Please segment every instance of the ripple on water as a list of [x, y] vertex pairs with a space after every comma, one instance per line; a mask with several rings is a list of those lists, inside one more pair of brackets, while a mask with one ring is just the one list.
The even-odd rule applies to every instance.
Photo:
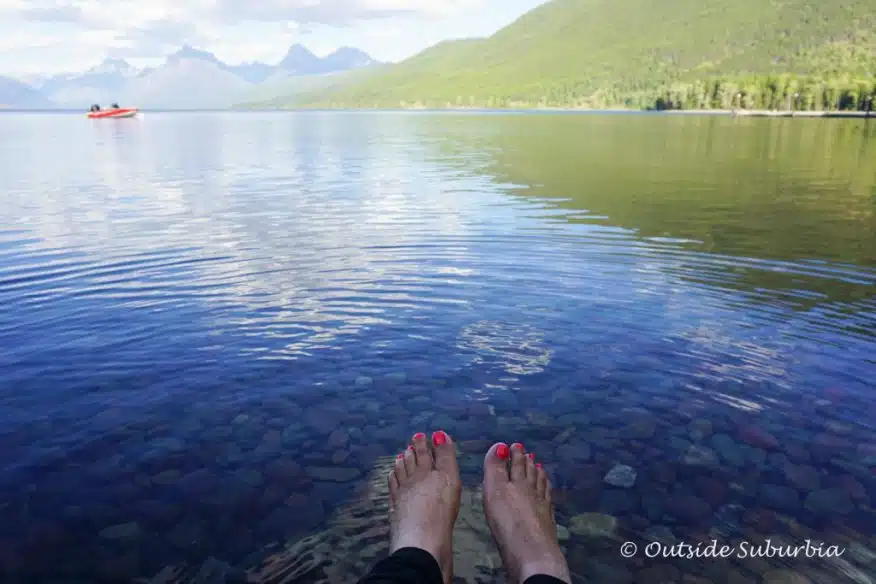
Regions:
[[[152, 114], [135, 124], [99, 125], [60, 115], [0, 116], [0, 258], [0, 571], [26, 582], [83, 581], [337, 581], [361, 575], [387, 548], [385, 474], [414, 431], [442, 427], [456, 439], [466, 489], [456, 535], [456, 576], [473, 583], [502, 579], [478, 492], [484, 451], [496, 440], [523, 442], [550, 471], [563, 544], [576, 579], [621, 582], [868, 582], [876, 546], [876, 407], [873, 400], [876, 270], [868, 255], [868, 210], [855, 198], [861, 179], [844, 161], [869, 169], [855, 140], [815, 140], [819, 144], [850, 144], [825, 169], [797, 138], [777, 142], [775, 158], [740, 163], [737, 154], [704, 143], [768, 139], [777, 127], [764, 124], [763, 136], [724, 122], [668, 121], [660, 148], [646, 148], [655, 126], [606, 155], [581, 137], [597, 131], [604, 151], [616, 136], [659, 118], [617, 118], [607, 130], [599, 117], [543, 117], [259, 113], [255, 114]], [[691, 542], [714, 537], [733, 542], [820, 540], [849, 548], [839, 560], [623, 560], [618, 542]], [[797, 195], [788, 206], [761, 189], [764, 180], [784, 180]], [[536, 147], [545, 129], [553, 135], [562, 149]], [[841, 131], [815, 122], [804, 132]], [[569, 172], [563, 151], [577, 162]]]

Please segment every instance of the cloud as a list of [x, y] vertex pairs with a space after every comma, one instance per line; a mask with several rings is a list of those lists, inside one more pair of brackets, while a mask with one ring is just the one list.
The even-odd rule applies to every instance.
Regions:
[[150, 0], [143, 2], [131, 0], [0, 0], [0, 18], [7, 16], [28, 22], [49, 23], [67, 23], [85, 29], [108, 29], [117, 31], [120, 46], [142, 45], [142, 53], [169, 45], [185, 43], [195, 44], [217, 30], [246, 23], [264, 23], [291, 22], [303, 28], [313, 25], [346, 26], [356, 22], [397, 16], [442, 17], [479, 3], [484, 0]]
[[57, 22], [78, 23], [84, 20], [85, 15], [80, 7], [60, 0], [49, 0], [47, 1], [38, 1], [30, 3], [21, 10], [21, 16], [26, 20], [41, 22]]
[[360, 20], [382, 18], [402, 15], [415, 16], [440, 16], [452, 13], [469, 5], [477, 4], [479, 0], [262, 0], [258, 2], [242, 2], [238, 0], [218, 0], [214, 14], [224, 21], [249, 20], [265, 21], [290, 20], [303, 24], [341, 25]]
[[[462, 14], [465, 9], [486, 3], [491, 0], [107, 0], [0, 0], [0, 44], [13, 50], [0, 57], [0, 68], [33, 69], [54, 59], [56, 67], [74, 67], [83, 60], [78, 55], [95, 53], [154, 61], [186, 44], [214, 51], [231, 59], [276, 59], [288, 44], [307, 38], [318, 45], [345, 44], [342, 31], [365, 30], [378, 20], [395, 18], [414, 19], [426, 27], [433, 20]], [[104, 44], [82, 41], [82, 35], [97, 31]], [[405, 31], [405, 26], [396, 22], [386, 26]], [[53, 37], [54, 50], [46, 44], [46, 37]], [[16, 37], [16, 46], [10, 48], [9, 35]], [[334, 29], [338, 34], [330, 34], [323, 39], [326, 29]]]
[[148, 57], [163, 53], [178, 48], [184, 44], [200, 45], [204, 39], [195, 23], [164, 18], [159, 20], [147, 21], [144, 24], [125, 29], [117, 34], [113, 45], [117, 50], [118, 56], [135, 57]]
[[140, 20], [171, 20], [191, 23], [234, 24], [243, 21], [274, 22], [281, 19], [301, 24], [344, 25], [354, 21], [404, 15], [432, 17], [448, 15], [477, 4], [483, 0], [210, 0], [150, 0], [146, 2], [135, 2], [131, 0], [0, 0], [0, 13], [16, 14], [25, 20], [48, 22], [75, 22], [91, 26], [102, 23], [120, 26]]

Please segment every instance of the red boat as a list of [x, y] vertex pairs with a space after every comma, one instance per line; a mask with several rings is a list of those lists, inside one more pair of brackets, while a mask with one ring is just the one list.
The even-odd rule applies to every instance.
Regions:
[[130, 118], [136, 116], [138, 112], [138, 108], [127, 108], [113, 107], [106, 110], [102, 110], [93, 106], [91, 111], [87, 113], [87, 118], [96, 119], [110, 118], [114, 119], [119, 118]]

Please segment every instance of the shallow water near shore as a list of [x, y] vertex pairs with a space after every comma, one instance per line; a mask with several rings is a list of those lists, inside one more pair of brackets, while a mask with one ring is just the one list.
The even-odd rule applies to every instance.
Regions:
[[[722, 584], [873, 583], [876, 565], [876, 126], [866, 121], [661, 116], [315, 112], [311, 113], [152, 113], [140, 120], [92, 121], [60, 114], [0, 114], [0, 578], [4, 582], [341, 582], [359, 578], [388, 548], [386, 472], [414, 432], [445, 429], [457, 442], [466, 492], [456, 534], [456, 576], [467, 583], [503, 581], [477, 491], [483, 456], [492, 441], [523, 442], [552, 475], [561, 539], [576, 582]], [[733, 548], [730, 557], [687, 557], [686, 547], [713, 541]], [[796, 558], [779, 551], [800, 545]]]

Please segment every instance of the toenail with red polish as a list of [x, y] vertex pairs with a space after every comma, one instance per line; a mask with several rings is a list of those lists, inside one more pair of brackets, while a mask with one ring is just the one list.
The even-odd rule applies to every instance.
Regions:
[[417, 432], [417, 433], [413, 435], [413, 440], [420, 440], [425, 438], [425, 434], [421, 432]]
[[439, 430], [440, 431], [435, 432], [432, 437], [434, 445], [439, 446], [444, 444], [448, 442], [448, 438], [447, 434], [443, 431]]
[[397, 459], [403, 459], [405, 455], [402, 453], [397, 455]]
[[529, 453], [528, 456], [529, 459], [534, 460], [535, 456], [534, 453]]
[[413, 445], [408, 445], [407, 449], [409, 450], [413, 450], [414, 449]]
[[496, 449], [496, 455], [501, 459], [508, 459], [510, 455], [510, 451], [507, 445], [501, 443]]
[[538, 469], [542, 469], [543, 467], [542, 463], [536, 463], [536, 465]]
[[512, 443], [512, 448], [516, 448], [516, 449], [521, 451], [525, 449], [521, 443], [514, 443], [513, 445]]

